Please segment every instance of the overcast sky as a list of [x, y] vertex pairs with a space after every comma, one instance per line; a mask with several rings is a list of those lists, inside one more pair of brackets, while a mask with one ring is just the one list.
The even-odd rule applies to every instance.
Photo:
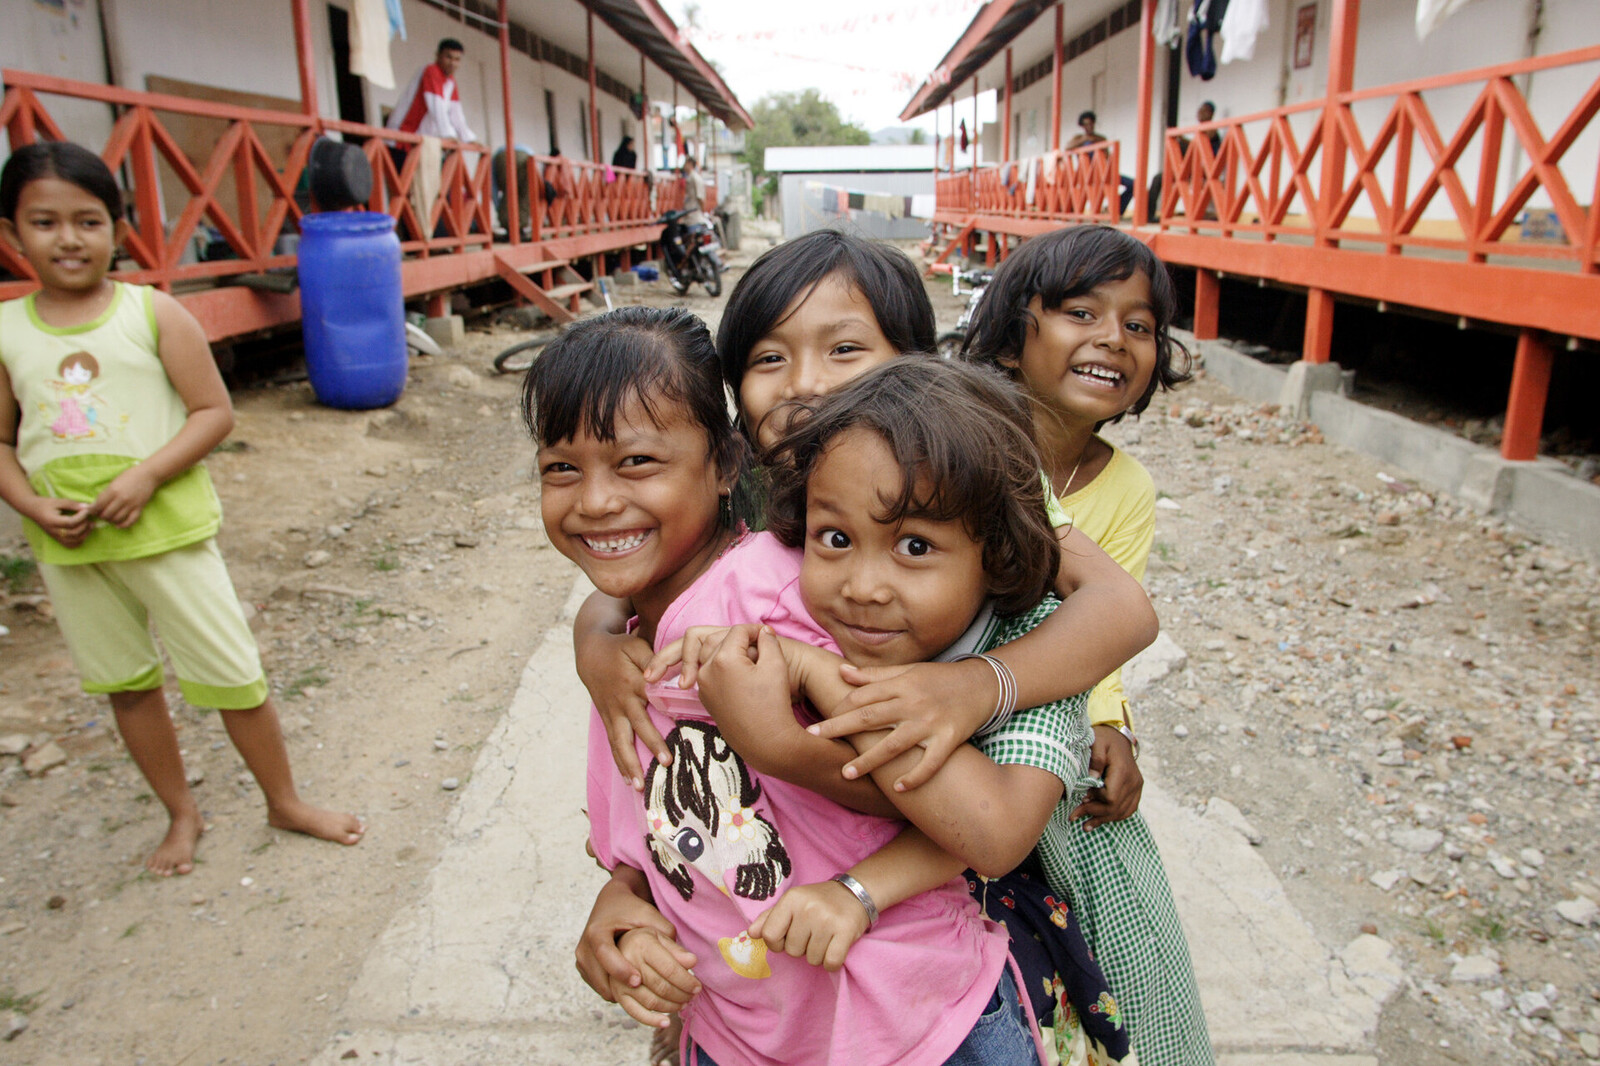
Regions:
[[[781, 6], [756, 0], [698, 0], [700, 31], [691, 38], [701, 54], [716, 62], [730, 87], [748, 109], [765, 93], [817, 88], [849, 119], [871, 130], [902, 124], [898, 118], [923, 76], [942, 58], [982, 5], [981, 0], [814, 0]], [[664, 7], [680, 26], [685, 26], [684, 0], [665, 0]], [[932, 128], [931, 115], [916, 123]]]

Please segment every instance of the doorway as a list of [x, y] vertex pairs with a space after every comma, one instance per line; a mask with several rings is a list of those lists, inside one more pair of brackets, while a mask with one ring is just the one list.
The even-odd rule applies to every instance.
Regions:
[[[329, 3], [328, 10], [330, 36], [334, 57], [336, 75], [335, 84], [339, 117], [345, 121], [368, 124], [363, 79], [350, 71], [350, 25], [348, 11]], [[348, 142], [359, 144], [367, 138], [346, 133], [343, 138]]]

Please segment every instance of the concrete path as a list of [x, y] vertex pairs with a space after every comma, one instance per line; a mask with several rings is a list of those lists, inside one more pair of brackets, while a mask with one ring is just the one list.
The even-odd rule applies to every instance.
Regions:
[[[565, 612], [528, 663], [510, 710], [488, 739], [451, 817], [448, 842], [419, 903], [397, 917], [369, 955], [342, 1008], [342, 1027], [313, 1062], [320, 1066], [352, 1061], [447, 1066], [502, 1063], [639, 1066], [645, 1061], [648, 1036], [619, 1010], [597, 999], [578, 978], [572, 961], [575, 941], [603, 875], [584, 854], [585, 696], [572, 666], [569, 620], [588, 588], [580, 580]], [[1152, 780], [1144, 791], [1143, 808], [1161, 847], [1188, 934], [1221, 1066], [1376, 1066], [1372, 1040], [1381, 1001], [1401, 980], [1381, 941], [1354, 944], [1342, 961], [1329, 955], [1287, 899], [1277, 879], [1239, 831], [1223, 820], [1180, 807]], [[1182, 657], [1169, 640], [1150, 658], [1170, 662]]]

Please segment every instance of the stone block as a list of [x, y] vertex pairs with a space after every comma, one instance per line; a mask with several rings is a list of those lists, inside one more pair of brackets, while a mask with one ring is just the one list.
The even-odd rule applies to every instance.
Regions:
[[1317, 364], [1301, 361], [1289, 365], [1279, 393], [1278, 404], [1283, 414], [1300, 419], [1308, 418], [1310, 410], [1310, 397], [1313, 392], [1328, 392], [1343, 394], [1346, 390], [1346, 380], [1342, 367], [1335, 363]]
[[447, 350], [460, 346], [464, 339], [464, 318], [460, 315], [453, 314], [444, 316], [427, 318], [422, 328], [442, 348]]

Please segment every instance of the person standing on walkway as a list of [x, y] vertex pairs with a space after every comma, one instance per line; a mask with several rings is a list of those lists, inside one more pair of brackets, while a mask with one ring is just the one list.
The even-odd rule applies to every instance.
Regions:
[[[1097, 117], [1094, 111], [1084, 110], [1078, 117], [1079, 132], [1065, 145], [1068, 150], [1085, 147], [1105, 142], [1107, 138], [1096, 131]], [[1132, 178], [1126, 175], [1119, 175], [1119, 217], [1126, 212], [1133, 197], [1134, 187]]]
[[638, 157], [632, 146], [633, 139], [631, 136], [625, 135], [613, 155], [611, 162], [613, 167], [627, 169], [637, 169]]
[[706, 182], [693, 155], [684, 159], [681, 169], [685, 189], [683, 208], [685, 214], [679, 223], [686, 226], [709, 224], [704, 209], [704, 202], [706, 194]]
[[471, 143], [478, 139], [467, 123], [455, 77], [464, 57], [464, 46], [455, 38], [444, 38], [439, 43], [434, 61], [421, 69], [406, 86], [389, 117], [386, 127], [404, 132]]
[[189, 704], [219, 709], [226, 731], [266, 798], [268, 825], [348, 845], [359, 843], [366, 828], [356, 816], [311, 806], [299, 798], [256, 644], [216, 543], [222, 509], [202, 460], [233, 428], [231, 401], [199, 323], [172, 295], [107, 278], [122, 227], [120, 190], [100, 156], [69, 141], [19, 146], [0, 173], [0, 234], [26, 258], [42, 283], [38, 292], [0, 304], [0, 496], [19, 514], [85, 692], [108, 695], [126, 749], [169, 815], [168, 833], [144, 863], [157, 876], [191, 873], [204, 820], [191, 792], [164, 692], [164, 662], [149, 630], [153, 621]]
[[[1136, 578], [1142, 577], [1154, 538], [1155, 490], [1150, 476], [1137, 461], [1096, 434], [1101, 425], [1144, 411], [1156, 392], [1189, 379], [1175, 357], [1186, 352], [1169, 334], [1176, 301], [1165, 265], [1139, 240], [1110, 227], [1084, 225], [1028, 240], [1001, 265], [978, 307], [961, 357], [1006, 371], [1031, 394], [1036, 440], [1053, 495], [1074, 528], [1087, 534]], [[1206, 1066], [1214, 1059], [1187, 944], [1156, 845], [1137, 806], [1142, 788], [1131, 718], [1118, 670], [1094, 688], [1088, 715], [1095, 728], [1094, 763], [1106, 782], [1072, 813], [1080, 822], [1061, 838], [1064, 863], [1048, 870], [1052, 888], [1066, 892], [1126, 1017], [1141, 1066]]]

